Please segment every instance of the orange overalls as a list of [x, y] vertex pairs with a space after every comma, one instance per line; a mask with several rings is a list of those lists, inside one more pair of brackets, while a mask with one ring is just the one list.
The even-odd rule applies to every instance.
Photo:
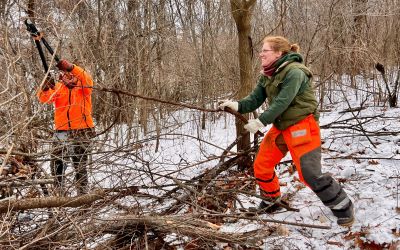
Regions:
[[[264, 196], [271, 197], [278, 197], [281, 195], [279, 181], [274, 169], [275, 167], [287, 153], [289, 150], [298, 172], [301, 181], [308, 185], [303, 176], [303, 167], [300, 160], [302, 156], [320, 147], [321, 144], [319, 127], [312, 114], [306, 118], [282, 131], [273, 126], [268, 132], [261, 143], [257, 156], [254, 163], [254, 168], [255, 176], [258, 182]], [[320, 153], [318, 158], [314, 159], [317, 165], [320, 160]], [[320, 169], [316, 172], [320, 173]]]
[[312, 189], [326, 206], [328, 206], [336, 217], [341, 218], [349, 216], [353, 210], [353, 204], [341, 186], [329, 175], [321, 173], [321, 148], [320, 131], [319, 126], [312, 114], [304, 119], [293, 125], [283, 130], [279, 130], [273, 125], [261, 143], [260, 148], [254, 163], [254, 172], [262, 195], [268, 198], [275, 199], [281, 195], [279, 181], [274, 169], [275, 167], [286, 154], [289, 151], [298, 172], [300, 180]]

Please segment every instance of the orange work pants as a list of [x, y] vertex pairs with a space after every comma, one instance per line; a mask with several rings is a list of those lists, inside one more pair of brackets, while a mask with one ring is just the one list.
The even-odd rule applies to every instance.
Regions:
[[[320, 131], [319, 126], [313, 115], [309, 116], [284, 130], [278, 130], [274, 125], [269, 131], [262, 141], [256, 158], [254, 164], [254, 172], [261, 191], [261, 195], [273, 198], [281, 196], [279, 181], [275, 171], [275, 167], [287, 153], [289, 151], [298, 172], [300, 180], [308, 186], [311, 186], [305, 181], [312, 178], [303, 178], [303, 171], [306, 176], [314, 176], [316, 177], [321, 175], [321, 153], [320, 148], [321, 144]], [[306, 154], [310, 154], [307, 160], [307, 166], [301, 166]], [[303, 157], [303, 161], [299, 160]]]

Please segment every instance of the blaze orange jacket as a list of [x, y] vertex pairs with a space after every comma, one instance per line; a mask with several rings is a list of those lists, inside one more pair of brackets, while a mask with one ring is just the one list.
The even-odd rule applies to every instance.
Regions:
[[93, 81], [90, 75], [85, 70], [75, 64], [71, 73], [78, 78], [77, 85], [71, 89], [67, 88], [62, 82], [56, 82], [54, 89], [48, 89], [47, 91], [39, 90], [37, 94], [40, 102], [49, 104], [54, 103], [55, 111], [54, 118], [55, 130], [76, 130], [88, 128], [93, 128], [94, 126], [92, 115], [92, 106], [91, 97], [92, 89], [83, 87], [93, 87]]

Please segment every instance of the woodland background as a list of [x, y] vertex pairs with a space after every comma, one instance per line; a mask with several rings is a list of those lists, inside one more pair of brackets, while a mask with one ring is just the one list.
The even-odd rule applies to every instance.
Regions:
[[[363, 108], [367, 97], [374, 106], [396, 107], [400, 61], [400, 0], [328, 0], [324, 1], [310, 0], [232, 0], [228, 1], [206, 0], [110, 0], [70, 1], [0, 0], [0, 138], [0, 152], [3, 156], [3, 166], [12, 158], [18, 166], [31, 166], [44, 170], [48, 163], [47, 153], [52, 131], [52, 107], [38, 104], [36, 90], [44, 79], [44, 72], [35, 46], [23, 23], [26, 18], [33, 20], [60, 57], [81, 65], [91, 73], [97, 88], [93, 90], [93, 112], [98, 132], [105, 131], [96, 141], [98, 150], [93, 156], [92, 170], [102, 172], [104, 179], [116, 178], [114, 185], [107, 185], [106, 196], [102, 190], [101, 201], [90, 211], [100, 211], [109, 205], [130, 215], [131, 209], [112, 203], [117, 199], [137, 193], [138, 182], [129, 183], [126, 173], [132, 169], [127, 165], [119, 172], [103, 172], [104, 166], [119, 165], [122, 158], [134, 159], [141, 166], [149, 166], [141, 173], [152, 180], [154, 174], [160, 174], [145, 157], [158, 151], [161, 136], [173, 135], [174, 128], [189, 124], [195, 132], [212, 128], [214, 120], [222, 116], [221, 112], [188, 111], [182, 107], [102, 90], [107, 88], [174, 103], [183, 103], [206, 109], [215, 109], [218, 99], [241, 99], [252, 90], [260, 70], [258, 55], [264, 37], [268, 35], [282, 35], [300, 46], [306, 64], [313, 72], [321, 111], [330, 111], [339, 96], [345, 95], [343, 88], [350, 89], [358, 96], [359, 108]], [[74, 226], [70, 216], [85, 216], [88, 207], [74, 210], [58, 210], [58, 224], [43, 214], [50, 213], [45, 209], [40, 216], [47, 219], [40, 222], [35, 221], [36, 226], [16, 233], [14, 229], [19, 222], [13, 211], [5, 213], [1, 238], [2, 244], [24, 247], [82, 246], [85, 238], [95, 238], [107, 233], [118, 236], [105, 245], [123, 247], [129, 245], [123, 229], [126, 225], [117, 228], [106, 228], [98, 235], [90, 234], [88, 230], [77, 230], [73, 237], [61, 238], [62, 231]], [[141, 219], [135, 225], [137, 250], [149, 243], [144, 232], [160, 225], [149, 217], [136, 217]], [[179, 189], [189, 191], [177, 178], [163, 183], [175, 192]], [[162, 240], [170, 230], [158, 230], [152, 232], [157, 244], [169, 245]], [[33, 190], [29, 187], [12, 193], [18, 198], [27, 198], [26, 193]], [[189, 113], [186, 120], [174, 119], [174, 114], [180, 110]], [[45, 198], [37, 184], [30, 198]], [[80, 200], [75, 207], [92, 203], [91, 197], [81, 197], [89, 200]], [[61, 198], [47, 201], [54, 205], [38, 207], [56, 207]], [[203, 234], [201, 247], [212, 246]], [[166, 209], [160, 216], [173, 214], [178, 210]], [[225, 242], [242, 245], [226, 235]], [[149, 143], [154, 143], [152, 150], [143, 150]], [[166, 196], [155, 198], [147, 194], [149, 199], [160, 200]], [[238, 135], [242, 128], [238, 124]]]

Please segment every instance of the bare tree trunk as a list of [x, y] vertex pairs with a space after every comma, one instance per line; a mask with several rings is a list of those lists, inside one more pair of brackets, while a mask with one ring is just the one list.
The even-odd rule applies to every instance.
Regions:
[[359, 48], [361, 48], [365, 42], [365, 38], [364, 34], [366, 33], [365, 28], [366, 22], [367, 0], [355, 0], [353, 3], [353, 10], [354, 16], [353, 21], [352, 40], [352, 44], [353, 48], [351, 54], [350, 62], [351, 70], [351, 84], [353, 87], [357, 87], [354, 78], [356, 75], [360, 74], [360, 69], [359, 64], [362, 63], [358, 55], [359, 53]]
[[[253, 51], [251, 35], [251, 22], [252, 8], [256, 2], [255, 0], [231, 0], [231, 12], [235, 21], [238, 33], [238, 39], [239, 43], [238, 48], [239, 56], [240, 78], [240, 88], [238, 94], [238, 99], [244, 98], [252, 89], [253, 78], [252, 71], [252, 63]], [[247, 151], [250, 147], [250, 134], [245, 132], [242, 121], [236, 119], [236, 126], [237, 136], [246, 133], [238, 143], [237, 146], [238, 151]], [[239, 169], [251, 168], [252, 164], [250, 157], [246, 157], [239, 165]], [[248, 118], [247, 114], [246, 118]]]

